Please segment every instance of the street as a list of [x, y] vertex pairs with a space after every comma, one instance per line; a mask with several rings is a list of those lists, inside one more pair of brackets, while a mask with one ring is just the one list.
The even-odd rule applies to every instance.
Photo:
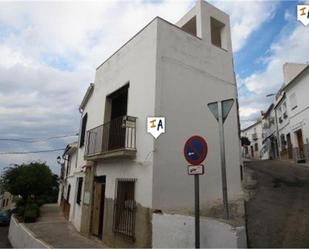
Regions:
[[247, 193], [246, 212], [248, 243], [248, 247], [261, 247], [265, 248], [274, 247], [309, 247], [309, 167], [302, 166], [288, 162], [278, 161], [254, 161], [246, 163], [245, 168], [245, 189]]
[[11, 248], [11, 246], [8, 240], [7, 235], [8, 237], [8, 232], [9, 226], [0, 226], [0, 248]]

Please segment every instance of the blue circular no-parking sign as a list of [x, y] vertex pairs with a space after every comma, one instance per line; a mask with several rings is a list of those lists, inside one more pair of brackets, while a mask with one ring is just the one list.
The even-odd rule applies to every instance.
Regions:
[[186, 142], [184, 148], [184, 155], [186, 160], [192, 165], [200, 165], [205, 159], [207, 155], [208, 149], [207, 143], [204, 138], [203, 138], [200, 136], [191, 136]]

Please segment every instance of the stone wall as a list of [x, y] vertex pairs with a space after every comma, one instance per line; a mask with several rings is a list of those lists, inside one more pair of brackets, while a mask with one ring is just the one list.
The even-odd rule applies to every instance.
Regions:
[[44, 242], [38, 239], [25, 227], [23, 223], [19, 223], [15, 217], [14, 218], [14, 214], [11, 218], [8, 237], [11, 244], [13, 248], [52, 248]]

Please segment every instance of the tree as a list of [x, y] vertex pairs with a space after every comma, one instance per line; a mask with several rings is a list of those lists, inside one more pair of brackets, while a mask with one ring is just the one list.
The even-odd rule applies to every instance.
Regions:
[[1, 177], [1, 184], [5, 190], [9, 192], [14, 195], [20, 195], [25, 202], [31, 197], [37, 199], [43, 196], [52, 196], [56, 194], [58, 186], [58, 179], [57, 175], [54, 175], [46, 164], [45, 162], [36, 161], [29, 164], [22, 164], [20, 165], [16, 164], [6, 169]]

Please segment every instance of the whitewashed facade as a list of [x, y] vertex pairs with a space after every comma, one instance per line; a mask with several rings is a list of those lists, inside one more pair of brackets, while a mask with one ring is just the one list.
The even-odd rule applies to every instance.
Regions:
[[278, 136], [277, 131], [277, 126], [276, 113], [274, 108], [274, 104], [271, 104], [267, 110], [262, 115], [262, 142], [261, 159], [266, 160], [277, 159], [279, 156], [278, 144], [277, 137]]
[[61, 207], [64, 213], [64, 216], [75, 226], [78, 231], [80, 231], [81, 223], [81, 209], [83, 194], [83, 182], [84, 174], [83, 170], [82, 165], [77, 163], [77, 149], [78, 143], [76, 142], [68, 145], [62, 157], [64, 161], [63, 165], [62, 165], [60, 181], [58, 203]]
[[309, 91], [309, 68], [308, 64], [285, 63], [283, 67], [284, 83], [280, 90], [277, 93], [275, 102], [271, 105], [264, 115], [263, 120], [263, 140], [262, 159], [272, 159], [277, 158], [299, 162], [309, 161], [309, 130], [308, 126], [309, 116], [309, 100], [307, 94]]
[[[81, 232], [87, 235], [96, 236], [112, 247], [194, 247], [194, 239], [185, 232], [191, 227], [193, 209], [193, 177], [187, 175], [187, 164], [183, 155], [183, 147], [189, 136], [200, 135], [208, 141], [208, 155], [205, 162], [206, 174], [200, 177], [201, 194], [200, 201], [202, 216], [212, 217], [211, 226], [206, 223], [201, 225], [207, 229], [201, 231], [202, 247], [245, 247], [246, 243], [244, 221], [235, 228], [222, 218], [222, 184], [221, 180], [219, 134], [217, 121], [207, 107], [207, 103], [231, 98], [237, 101], [237, 88], [234, 75], [229, 16], [213, 6], [203, 1], [198, 1], [194, 7], [175, 25], [157, 17], [97, 68], [94, 82], [87, 91], [80, 108], [82, 115], [80, 136], [77, 148], [77, 167], [85, 169], [80, 228]], [[225, 134], [226, 150], [228, 192], [229, 202], [236, 208], [233, 217], [243, 217], [244, 213], [240, 173], [240, 146], [237, 107], [235, 103], [225, 123]], [[166, 133], [155, 140], [147, 131], [146, 126], [147, 117], [166, 117]], [[227, 240], [218, 241], [209, 239], [215, 231], [217, 235], [229, 236]], [[169, 240], [171, 230], [177, 231], [177, 240]], [[70, 204], [76, 205], [74, 200], [70, 198]], [[75, 217], [73, 212], [69, 217]]]
[[305, 64], [296, 64], [287, 63], [284, 67], [286, 71], [290, 66], [293, 69], [292, 76], [285, 74], [286, 83], [282, 91], [285, 97], [287, 118], [286, 125], [285, 127], [280, 129], [280, 135], [285, 138], [286, 144], [285, 148], [288, 152], [288, 159], [293, 159], [296, 161], [309, 161], [309, 100], [308, 96], [309, 90], [309, 65]]
[[242, 148], [242, 155], [244, 159], [257, 160], [261, 159], [261, 152], [263, 145], [263, 137], [262, 124], [262, 120], [258, 120], [258, 121], [246, 128], [241, 131], [241, 137], [245, 137], [250, 141], [250, 145], [243, 145]]

